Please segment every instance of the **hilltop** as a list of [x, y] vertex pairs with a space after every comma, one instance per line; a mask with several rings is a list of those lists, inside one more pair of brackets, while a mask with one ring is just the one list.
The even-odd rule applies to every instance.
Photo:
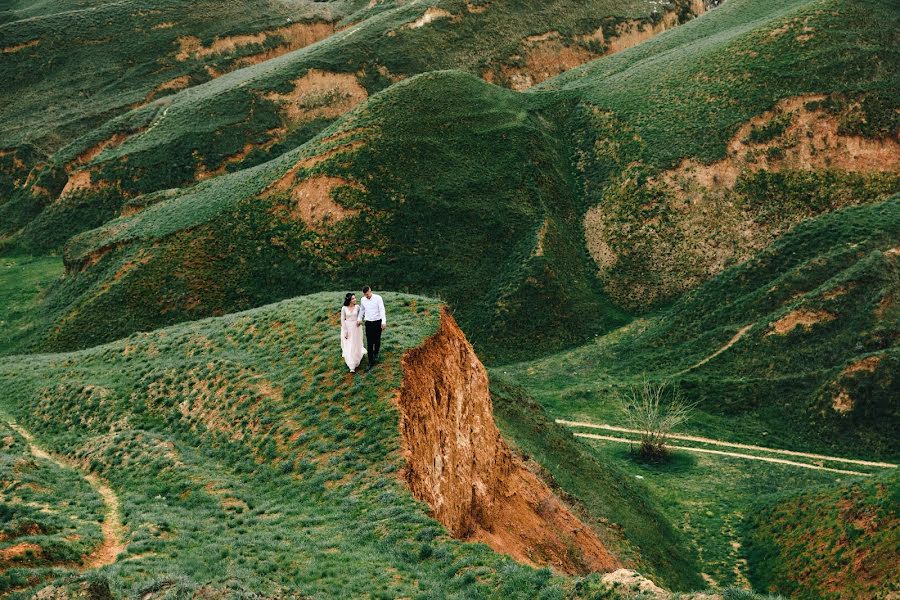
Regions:
[[[538, 593], [571, 594], [577, 581], [517, 564], [487, 546], [527, 564], [552, 566], [557, 573], [615, 570], [629, 544], [678, 546], [678, 536], [666, 539], [664, 520], [644, 502], [622, 503], [604, 516], [629, 523], [660, 522], [658, 531], [623, 531], [597, 522], [587, 527], [506, 444], [494, 425], [486, 373], [452, 319], [437, 302], [419, 297], [387, 293], [392, 318], [384, 349], [385, 362], [368, 375], [348, 376], [335, 347], [335, 292], [296, 299], [242, 313], [176, 326], [75, 353], [9, 357], [0, 361], [0, 408], [4, 416], [11, 483], [3, 581], [6, 590], [54, 583], [77, 590], [84, 580], [108, 587], [116, 594], [132, 589], [143, 595], [205, 590], [218, 594], [252, 591], [274, 596], [287, 593], [405, 595], [532, 597]], [[618, 493], [638, 498], [641, 492], [615, 471], [598, 465]], [[90, 581], [77, 576], [79, 562], [88, 567], [108, 567]], [[26, 510], [23, 500], [50, 501], [46, 512]], [[94, 479], [80, 480], [79, 472], [89, 469]], [[42, 448], [29, 459], [27, 446]], [[105, 556], [93, 548], [109, 546]]]

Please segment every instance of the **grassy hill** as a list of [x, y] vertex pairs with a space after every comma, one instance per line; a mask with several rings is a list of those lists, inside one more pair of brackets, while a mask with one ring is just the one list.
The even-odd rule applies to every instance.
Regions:
[[[580, 348], [534, 361], [491, 369], [496, 386], [522, 386], [522, 395], [533, 397], [552, 418], [599, 425], [628, 426], [615, 395], [646, 380], [673, 383], [697, 409], [682, 433], [726, 441], [844, 457], [898, 461], [894, 432], [900, 423], [896, 400], [898, 396], [897, 365], [900, 328], [896, 302], [899, 286], [896, 242], [900, 237], [900, 196], [878, 204], [847, 208], [798, 225], [747, 263], [728, 269], [671, 305]], [[699, 440], [674, 442], [676, 446], [700, 446], [697, 451], [676, 450], [672, 461], [658, 465], [640, 463], [624, 444], [636, 436], [575, 426], [576, 434], [601, 435], [601, 441], [589, 440], [595, 459], [647, 478], [650, 498], [695, 545], [701, 570], [721, 584], [736, 584], [803, 597], [868, 597], [891, 588], [890, 560], [895, 518], [890, 516], [890, 500], [896, 493], [896, 481], [845, 483], [863, 467], [820, 458], [810, 463], [816, 470], [714, 456], [725, 451], [748, 453]], [[833, 499], [839, 496], [858, 502], [861, 514], [880, 510], [872, 541], [837, 524]], [[792, 456], [754, 453], [758, 460], [773, 456], [798, 460]], [[862, 470], [862, 475], [880, 475], [885, 468]]]
[[[442, 72], [411, 78], [379, 94], [308, 144], [260, 166], [210, 180], [74, 239], [65, 250], [69, 274], [46, 300], [53, 327], [42, 343], [49, 348], [81, 347], [159, 325], [221, 313], [328, 287], [360, 288], [364, 284], [430, 291], [451, 301], [464, 328], [490, 356], [519, 356], [581, 340], [585, 334], [579, 316], [603, 306], [581, 239], [579, 207], [572, 193], [567, 163], [552, 121], [529, 109], [531, 99], [458, 72]], [[535, 343], [528, 328], [519, 326], [525, 310], [541, 310], [545, 327], [544, 340]], [[620, 311], [606, 305], [590, 328], [594, 331], [623, 321]]]
[[782, 497], [760, 508], [751, 521], [749, 555], [756, 566], [752, 573], [753, 584], [760, 589], [777, 589], [798, 598], [840, 598], [847, 597], [888, 598], [896, 592], [899, 583], [893, 562], [900, 533], [900, 520], [898, 514], [900, 483], [895, 475], [834, 487], [822, 488]]
[[[240, 15], [218, 14], [203, 2], [156, 12], [108, 5], [121, 29], [111, 31], [93, 10], [81, 17], [87, 29], [101, 25], [109, 47], [92, 45], [94, 33], [72, 39], [71, 30], [59, 31], [67, 15], [18, 31], [10, 38], [44, 41], [11, 54], [17, 86], [9, 90], [17, 112], [9, 117], [26, 125], [25, 131], [0, 132], [0, 147], [16, 150], [21, 168], [6, 167], [19, 182], [14, 200], [5, 207], [2, 232], [27, 248], [57, 249], [69, 235], [98, 225], [116, 215], [129, 198], [164, 189], [188, 186], [211, 176], [260, 164], [298, 146], [354, 105], [398, 80], [427, 71], [458, 68], [511, 87], [521, 88], [667, 28], [704, 10], [703, 3], [681, 0], [661, 8], [647, 0], [573, 2], [467, 2], [457, 0], [408, 3], [382, 2], [353, 12], [362, 2], [302, 3], [293, 9], [281, 4], [233, 5]], [[35, 67], [66, 51], [66, 69], [35, 82]], [[75, 76], [92, 102], [80, 101], [62, 84]], [[141, 46], [129, 45], [133, 29], [149, 30]], [[41, 116], [39, 126], [30, 123], [48, 109], [67, 112], [55, 120]], [[56, 138], [51, 142], [29, 141], [42, 128]], [[31, 154], [36, 144], [46, 156], [42, 161]], [[131, 66], [126, 84], [117, 74]], [[97, 55], [108, 69], [96, 68]], [[94, 86], [103, 90], [101, 98], [92, 92]], [[337, 28], [339, 32], [313, 44]]]
[[[679, 547], [654, 509], [643, 502], [620, 502], [587, 513], [595, 527], [606, 529], [599, 538], [578, 522], [547, 488], [493, 437], [486, 377], [449, 316], [441, 316], [439, 303], [424, 298], [387, 293], [393, 317], [386, 338], [384, 363], [371, 373], [349, 376], [337, 351], [336, 292], [301, 298], [225, 317], [184, 324], [75, 353], [8, 357], [0, 362], [3, 417], [66, 469], [48, 489], [49, 459], [29, 461], [21, 434], [7, 434], [8, 466], [16, 475], [4, 492], [4, 511], [13, 511], [0, 551], [10, 556], [3, 573], [4, 590], [53, 584], [72, 590], [89, 583], [108, 586], [112, 593], [256, 593], [269, 594], [471, 597], [575, 597], [599, 585], [597, 577], [568, 579], [515, 563], [483, 544], [455, 541], [448, 534], [485, 542], [524, 561], [574, 573], [616, 563], [604, 548], [625, 552], [629, 545]], [[465, 411], [431, 431], [445, 431], [443, 483], [422, 488], [418, 478], [434, 476], [430, 445], [413, 430], [426, 419], [447, 419], [440, 406], [465, 389]], [[109, 554], [86, 581], [71, 564], [98, 543], [97, 520], [115, 524], [110, 535], [124, 555]], [[62, 512], [76, 515], [72, 522], [53, 512], [36, 516], [13, 500], [70, 497]], [[605, 466], [595, 465], [626, 496], [640, 497], [641, 490]], [[499, 453], [472, 471], [463, 454], [466, 448]], [[110, 489], [105, 508], [79, 474], [90, 471], [93, 485]], [[424, 488], [444, 499], [430, 508], [413, 498], [414, 493]], [[521, 540], [511, 524], [490, 521], [512, 517], [531, 522]], [[662, 529], [630, 529], [629, 523], [663, 523]], [[25, 544], [40, 547], [27, 554], [4, 550]], [[443, 361], [444, 369], [429, 368], [431, 360]], [[478, 419], [479, 426], [468, 430], [468, 418]], [[607, 523], [626, 524], [624, 534]]]
[[576, 161], [590, 208], [585, 221], [586, 236], [608, 296], [629, 310], [642, 311], [666, 304], [729, 266], [747, 260], [796, 223], [835, 208], [882, 199], [900, 190], [900, 148], [896, 98], [900, 80], [890, 65], [898, 63], [898, 13], [883, 2], [793, 1], [732, 1], [694, 21], [622, 53], [573, 69], [529, 91], [534, 94], [555, 90], [582, 103], [582, 126], [574, 135], [580, 146]]
[[[68, 349], [177, 321], [236, 310], [327, 287], [359, 287], [361, 277], [374, 285], [438, 294], [454, 305], [463, 326], [487, 359], [509, 361], [576, 344], [623, 321], [623, 308], [640, 312], [670, 301], [731, 265], [746, 260], [798, 222], [843, 206], [881, 201], [899, 187], [895, 168], [876, 159], [895, 156], [896, 141], [885, 133], [895, 127], [884, 92], [897, 85], [894, 72], [878, 67], [893, 54], [891, 20], [880, 5], [818, 0], [783, 4], [733, 1], [662, 36], [546, 83], [546, 89], [517, 95], [460, 73], [438, 72], [400, 82], [365, 102], [310, 142], [258, 166], [204, 181], [196, 187], [142, 196], [126, 206], [126, 216], [73, 240], [66, 249], [70, 275], [49, 300], [45, 314], [54, 329], [40, 342], [45, 348]], [[536, 310], [543, 320], [539, 342], [521, 324]], [[817, 34], [804, 41], [783, 32], [801, 22]], [[713, 96], [730, 108], [708, 116]], [[665, 94], [647, 95], [650, 83], [671, 87]], [[670, 144], [660, 137], [669, 122], [673, 128]], [[47, 226], [40, 238], [49, 239], [61, 228]], [[297, 52], [315, 54], [326, 47], [319, 44]], [[830, 160], [843, 153], [855, 158], [840, 163]]]
[[900, 233], [900, 197], [879, 204], [845, 209], [799, 225], [751, 261], [728, 270], [686, 296], [667, 309], [634, 322], [581, 348], [515, 367], [516, 379], [533, 392], [553, 417], [615, 422], [621, 418], [610, 399], [613, 391], [646, 377], [675, 382], [702, 411], [691, 427], [707, 436], [750, 442], [764, 439], [776, 446], [841, 454], [865, 451], [869, 456], [898, 459], [891, 432], [898, 426], [896, 368], [898, 335], [896, 242]]

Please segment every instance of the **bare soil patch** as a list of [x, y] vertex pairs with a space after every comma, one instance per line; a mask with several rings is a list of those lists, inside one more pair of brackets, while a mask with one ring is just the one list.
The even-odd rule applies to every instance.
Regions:
[[[176, 60], [201, 59], [211, 56], [231, 54], [242, 48], [253, 45], [262, 45], [271, 37], [277, 36], [285, 41], [276, 47], [258, 54], [271, 58], [306, 46], [322, 39], [333, 33], [335, 29], [333, 23], [319, 22], [311, 23], [295, 23], [287, 26], [255, 33], [216, 38], [209, 46], [204, 46], [196, 36], [186, 36], [178, 38], [179, 50], [176, 55]], [[258, 62], [267, 59], [262, 57]]]
[[328, 225], [359, 214], [359, 210], [347, 208], [338, 204], [333, 198], [332, 193], [335, 189], [347, 186], [364, 192], [364, 186], [341, 177], [323, 176], [314, 176], [304, 180], [292, 188], [290, 195], [293, 204], [289, 213], [292, 218], [301, 220], [311, 228], [316, 230], [320, 230]]
[[[438, 7], [429, 7], [423, 14], [423, 15], [414, 21], [406, 24], [404, 27], [410, 29], [419, 28], [440, 19], [454, 19], [453, 14], [446, 10]], [[454, 20], [458, 20], [457, 16]]]
[[18, 52], [22, 50], [36, 46], [40, 43], [40, 39], [34, 39], [26, 42], [5, 47], [0, 52], [6, 54]]
[[822, 310], [801, 308], [793, 311], [771, 324], [772, 328], [766, 335], [784, 335], [798, 327], [802, 327], [807, 330], [817, 323], [826, 322], [836, 319], [835, 315], [827, 311]]
[[290, 122], [305, 122], [317, 118], [334, 118], [343, 114], [368, 97], [366, 89], [360, 84], [355, 75], [347, 73], [334, 73], [312, 69], [307, 74], [295, 81], [294, 89], [286, 94], [270, 93], [266, 97], [280, 104], [282, 111]]

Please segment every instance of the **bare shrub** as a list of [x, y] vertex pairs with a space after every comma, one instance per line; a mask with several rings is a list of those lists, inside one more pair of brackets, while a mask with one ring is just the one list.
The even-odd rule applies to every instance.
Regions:
[[626, 391], [619, 394], [618, 398], [627, 426], [640, 432], [640, 454], [643, 458], [658, 459], [665, 457], [667, 453], [666, 445], [670, 434], [680, 425], [689, 419], [696, 405], [685, 401], [680, 389], [668, 382], [652, 382], [645, 379], [641, 384], [633, 386]]

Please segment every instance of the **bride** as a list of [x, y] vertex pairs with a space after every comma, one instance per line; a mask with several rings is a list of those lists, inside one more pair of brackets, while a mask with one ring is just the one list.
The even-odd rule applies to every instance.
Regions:
[[343, 357], [349, 369], [350, 373], [354, 373], [366, 351], [363, 346], [362, 337], [362, 329], [358, 322], [359, 307], [354, 293], [347, 293], [341, 311], [341, 345]]

